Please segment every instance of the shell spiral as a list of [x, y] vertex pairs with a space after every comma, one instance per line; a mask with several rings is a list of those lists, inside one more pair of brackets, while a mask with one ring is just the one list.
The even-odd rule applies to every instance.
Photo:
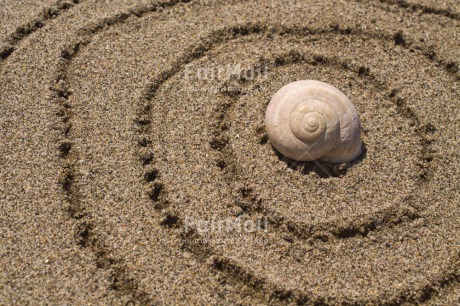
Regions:
[[269, 104], [266, 113], [265, 121], [268, 135], [271, 142], [276, 149], [289, 158], [301, 161], [306, 161], [319, 159], [330, 162], [337, 163], [348, 162], [358, 157], [362, 153], [361, 131], [361, 123], [355, 108], [345, 94], [333, 86], [323, 82], [312, 80], [303, 80], [289, 83], [276, 92]]

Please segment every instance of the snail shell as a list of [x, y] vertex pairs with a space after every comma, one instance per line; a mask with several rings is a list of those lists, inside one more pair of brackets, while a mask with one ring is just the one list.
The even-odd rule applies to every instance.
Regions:
[[302, 80], [287, 84], [275, 93], [268, 106], [266, 113], [265, 121], [268, 135], [271, 142], [276, 149], [289, 158], [301, 161], [306, 161], [320, 159], [328, 162], [339, 163], [348, 162], [358, 157], [362, 153], [361, 130], [361, 123], [356, 110], [345, 94], [335, 87], [323, 82], [312, 80]]

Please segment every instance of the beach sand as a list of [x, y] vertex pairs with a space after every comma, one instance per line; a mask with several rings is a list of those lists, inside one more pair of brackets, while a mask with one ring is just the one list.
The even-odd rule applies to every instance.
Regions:
[[[459, 155], [460, 49], [460, 5], [458, 1], [373, 0], [367, 1], [124, 1], [2, 1], [0, 26], [0, 305], [44, 304], [185, 305], [454, 305], [460, 302], [460, 159]], [[306, 78], [324, 81], [342, 90], [356, 106], [362, 122], [364, 151], [356, 161], [340, 165], [321, 162], [295, 162], [284, 157], [271, 146], [264, 125], [265, 110], [273, 94], [286, 83]]]

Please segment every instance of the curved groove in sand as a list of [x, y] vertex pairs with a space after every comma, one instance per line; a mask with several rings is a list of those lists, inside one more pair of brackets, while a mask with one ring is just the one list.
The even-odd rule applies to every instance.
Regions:
[[[138, 281], [130, 277], [127, 268], [122, 259], [114, 258], [111, 251], [99, 237], [93, 232], [94, 226], [84, 207], [80, 203], [78, 191], [74, 185], [75, 175], [78, 171], [76, 160], [79, 154], [72, 149], [71, 127], [72, 106], [67, 102], [72, 92], [68, 81], [68, 68], [75, 56], [80, 52], [82, 48], [90, 43], [93, 36], [110, 26], [124, 22], [128, 17], [133, 16], [139, 17], [150, 12], [156, 12], [161, 8], [169, 8], [186, 1], [174, 0], [149, 5], [133, 7], [129, 12], [119, 12], [110, 17], [102, 19], [80, 30], [79, 34], [81, 38], [65, 47], [61, 52], [58, 66], [53, 80], [50, 85], [52, 101], [60, 106], [61, 110], [57, 114], [65, 125], [62, 134], [62, 138], [58, 146], [59, 155], [62, 159], [64, 176], [59, 183], [62, 187], [68, 204], [67, 211], [70, 217], [78, 223], [78, 231], [76, 235], [77, 244], [84, 248], [90, 248], [97, 258], [99, 267], [111, 271], [110, 278], [112, 282], [111, 289], [116, 290], [120, 293], [131, 297], [130, 302], [143, 305], [152, 305], [153, 302], [146, 292], [139, 290]], [[74, 0], [77, 4], [80, 0]], [[6, 57], [11, 54], [12, 50]]]
[[[387, 207], [360, 218], [359, 226], [349, 228], [338, 228], [333, 220], [312, 226], [299, 226], [289, 221], [283, 224], [294, 234], [304, 239], [310, 238], [321, 232], [328, 232], [337, 238], [349, 238], [358, 235], [365, 235], [379, 224], [399, 224], [403, 219], [392, 219], [401, 214], [411, 220], [418, 219], [420, 212], [408, 203], [406, 207]], [[206, 55], [206, 53], [217, 45], [226, 43], [241, 36], [246, 36], [264, 31], [259, 25], [249, 25], [245, 24], [222, 30], [218, 30], [212, 33], [205, 39], [206, 43], [190, 50], [173, 65], [174, 69], [161, 72], [162, 77], [153, 81], [151, 85], [147, 85], [145, 100], [151, 100], [161, 85], [170, 78], [181, 71], [187, 64]], [[401, 117], [406, 118], [416, 125], [420, 126], [418, 117], [405, 105], [405, 101], [394, 96], [393, 90], [382, 85], [371, 72], [365, 75], [373, 82], [376, 87], [380, 87], [388, 95], [395, 105]], [[318, 63], [349, 70], [359, 75], [361, 67], [341, 62], [337, 59], [324, 58]], [[151, 107], [143, 101], [141, 113], [137, 122], [139, 126], [147, 126], [151, 122], [148, 118]], [[349, 35], [340, 30], [320, 29], [314, 30], [308, 29], [308, 35], [330, 33], [340, 35]], [[382, 38], [377, 34], [373, 33], [357, 32], [351, 28], [349, 33], [385, 40], [391, 40], [391, 38]], [[430, 143], [426, 142], [425, 131], [419, 129], [420, 142], [424, 151], [428, 150]], [[254, 211], [269, 211], [260, 203], [256, 204], [259, 198], [256, 194], [252, 201]], [[297, 29], [279, 28], [275, 31], [286, 33], [292, 33], [296, 35], [303, 35], [304, 29], [297, 33]], [[270, 62], [281, 62], [274, 67], [293, 63], [285, 58], [265, 59]], [[297, 54], [297, 62], [307, 62], [305, 55]], [[419, 182], [424, 185], [428, 180], [420, 177]], [[427, 160], [426, 156], [419, 156], [420, 161]], [[155, 198], [159, 198], [159, 190], [155, 192]], [[292, 57], [294, 53], [290, 52], [285, 56]], [[352, 219], [347, 222], [351, 224], [357, 220]], [[140, 140], [146, 137], [142, 134]], [[225, 153], [230, 156], [232, 152]], [[282, 224], [277, 224], [280, 229]], [[415, 189], [410, 193], [416, 193]], [[380, 216], [375, 219], [375, 215]]]
[[[298, 224], [294, 221], [284, 220], [280, 215], [277, 219], [281, 222], [270, 220], [275, 227], [280, 230], [285, 229], [301, 239], [310, 239], [314, 237], [323, 239], [322, 233], [328, 233], [337, 239], [354, 237], [358, 235], [365, 236], [379, 226], [395, 225], [404, 222], [404, 218], [412, 221], [418, 219], [423, 210], [409, 205], [415, 200], [411, 197], [430, 180], [425, 177], [419, 177], [417, 188], [411, 191], [409, 195], [401, 201], [406, 205], [397, 207], [393, 205], [344, 221], [351, 225], [345, 228], [338, 225], [340, 219], [332, 219], [322, 223], [310, 225], [306, 224]], [[267, 62], [259, 64], [272, 63], [271, 67], [277, 67], [294, 64], [308, 64], [312, 62], [316, 65], [322, 65], [350, 71], [360, 76], [362, 67], [341, 61], [336, 58], [328, 58], [318, 54], [299, 54], [294, 49], [281, 56], [263, 59]], [[393, 90], [386, 86], [372, 72], [366, 72], [366, 76], [377, 88], [385, 93], [397, 108], [399, 116], [408, 120], [415, 126], [421, 126], [418, 118], [406, 105], [404, 100], [396, 97]], [[248, 213], [263, 212], [273, 216], [278, 214], [266, 207], [260, 197], [243, 178], [238, 178], [239, 182], [246, 186], [237, 202], [241, 204], [246, 203], [245, 199], [250, 198], [249, 205], [244, 204], [244, 210]], [[427, 141], [427, 132], [420, 127], [417, 132], [422, 149], [422, 153], [419, 159], [421, 164], [428, 159], [426, 155], [432, 143]], [[221, 152], [223, 161], [239, 167], [230, 161], [235, 160], [235, 155], [228, 143], [223, 143], [224, 148], [214, 149]], [[230, 180], [235, 180], [224, 173], [224, 177]], [[240, 95], [236, 94], [231, 97], [237, 100]], [[221, 134], [222, 130], [216, 129], [215, 134]], [[347, 169], [356, 163], [352, 162], [347, 165]], [[226, 117], [229, 109], [222, 115]], [[234, 181], [229, 184], [236, 186]], [[287, 158], [280, 156], [281, 160]], [[235, 104], [231, 103], [230, 108]], [[425, 164], [424, 168], [429, 167]]]
[[[203, 43], [198, 43], [173, 64], [172, 68], [159, 73], [160, 77], [155, 79], [147, 87], [144, 95], [141, 99], [139, 117], [136, 122], [139, 132], [139, 143], [144, 143], [141, 147], [149, 145], [143, 142], [150, 130], [150, 121], [151, 101], [162, 84], [184, 69], [185, 65], [203, 57], [216, 46], [230, 41], [237, 38], [266, 31], [265, 27], [258, 24], [244, 24], [212, 32], [209, 36], [203, 39]], [[259, 290], [270, 293], [271, 297], [282, 301], [286, 299], [293, 299], [299, 303], [307, 302], [320, 303], [325, 299], [314, 295], [314, 293], [300, 290], [290, 290], [271, 283], [265, 278], [257, 275], [253, 272], [241, 267], [227, 256], [213, 251], [211, 246], [200, 244], [187, 246], [195, 255], [213, 259], [212, 267], [218, 270], [227, 272], [230, 276], [235, 277]], [[317, 232], [327, 230], [338, 239], [353, 237], [357, 235], [366, 235], [375, 228], [377, 222], [381, 222], [385, 225], [391, 224], [396, 225], [404, 221], [402, 219], [389, 221], [400, 212], [411, 221], [418, 218], [420, 212], [415, 212], [411, 209], [390, 207], [369, 215], [369, 219], [362, 222], [358, 228], [329, 229], [331, 223], [322, 224], [316, 228], [307, 230], [303, 228], [299, 229], [290, 224], [286, 224], [288, 229], [301, 238], [309, 238]], [[274, 30], [288, 35], [309, 35], [329, 33], [341, 35], [359, 34], [368, 37], [376, 38], [382, 41], [392, 41], [394, 37], [359, 31], [352, 29], [293, 29], [281, 27]], [[404, 100], [396, 98], [393, 90], [384, 86], [384, 90], [397, 107], [399, 115], [409, 120], [418, 126], [420, 121], [415, 114], [406, 106]], [[160, 183], [161, 188], [147, 191], [154, 202], [159, 202], [157, 209], [161, 210], [168, 205], [166, 188]], [[439, 280], [424, 288], [419, 289], [427, 293], [434, 291], [434, 286], [440, 282], [446, 285], [457, 277], [456, 272], [449, 272], [438, 275]], [[184, 222], [179, 211], [169, 210], [164, 220], [173, 220], [172, 224], [180, 224]], [[324, 64], [342, 68], [348, 66], [338, 60], [325, 58]], [[407, 296], [401, 290], [395, 301], [417, 301]], [[419, 130], [420, 141], [425, 149], [430, 145], [425, 142], [424, 131]], [[367, 75], [378, 87], [382, 87], [373, 74], [368, 73]], [[183, 236], [185, 237], [194, 236], [199, 239], [200, 236], [196, 231]], [[350, 67], [349, 70], [358, 74], [361, 67]], [[420, 185], [427, 183], [428, 179], [420, 178]], [[383, 214], [379, 221], [375, 220], [375, 214]], [[150, 173], [146, 172], [143, 177], [148, 177]], [[422, 161], [426, 156], [419, 156]], [[361, 227], [365, 227], [364, 234], [362, 230]], [[429, 61], [436, 61], [432, 59], [428, 57]], [[147, 159], [143, 159], [144, 166]], [[156, 171], [155, 178], [159, 175]], [[262, 211], [266, 209], [262, 206]]]
[[[411, 3], [405, 0], [370, 0], [373, 2], [379, 2], [388, 5], [396, 5], [400, 8], [413, 13], [416, 11], [420, 11], [424, 14], [430, 14], [444, 16], [454, 20], [460, 20], [460, 14], [456, 12], [448, 11], [450, 10], [441, 9], [416, 3]], [[356, 0], [354, 1], [361, 2]]]
[[[148, 101], [155, 95], [156, 90], [160, 87], [162, 83], [181, 70], [181, 66], [201, 57], [208, 50], [213, 47], [205, 44], [197, 48], [193, 48], [186, 56], [178, 61], [173, 70], [167, 71], [161, 74], [161, 78], [156, 80], [148, 87], [144, 98]], [[144, 13], [157, 11], [154, 7], [131, 12], [118, 14], [104, 20], [89, 28], [84, 30], [84, 32], [88, 31], [93, 35], [114, 24], [122, 22], [130, 16], [142, 16]], [[231, 28], [213, 33], [210, 37], [218, 37], [225, 33], [231, 33], [230, 36], [235, 38], [239, 35], [246, 35], [256, 33], [263, 30], [257, 25], [246, 27], [249, 33], [241, 32], [242, 27]], [[86, 35], [82, 40], [63, 51], [63, 59], [66, 65], [80, 49], [80, 46], [84, 46], [90, 42], [90, 38]], [[233, 272], [239, 270], [238, 266], [224, 258], [221, 258], [214, 261], [216, 269], [225, 271], [241, 276], [244, 272]], [[72, 182], [73, 178], [72, 173], [72, 169], [73, 165], [67, 163], [65, 167], [70, 169], [67, 176], [63, 181], [63, 187], [68, 193], [69, 201], [71, 206], [77, 206], [78, 200], [72, 200]], [[293, 292], [285, 289], [281, 289], [275, 296], [292, 296], [298, 301], [302, 301], [308, 298], [305, 293]], [[259, 279], [248, 272], [247, 276], [242, 277], [243, 281], [251, 283], [255, 281], [255, 287], [263, 287], [267, 280], [256, 280]], [[71, 150], [71, 137], [67, 137], [68, 131], [65, 133], [68, 143], [60, 147], [60, 154], [67, 158], [68, 154], [74, 154]], [[294, 34], [297, 30], [299, 35], [314, 34], [314, 30], [306, 29], [291, 29]], [[86, 240], [91, 231], [91, 225], [87, 224], [80, 235]], [[56, 98], [65, 98], [66, 95], [70, 95], [70, 92], [64, 88], [64, 90], [58, 89]], [[347, 30], [332, 30], [339, 33], [337, 34], [355, 34], [356, 30], [351, 29], [350, 33]], [[71, 213], [72, 218], [80, 219], [80, 214]], [[66, 67], [60, 67], [63, 69], [57, 73], [62, 76], [61, 72], [65, 71]], [[137, 300], [142, 301], [143, 293], [139, 293], [140, 295]], [[379, 34], [369, 34], [370, 37], [379, 37]], [[58, 77], [57, 81], [63, 80], [65, 83], [65, 78]], [[165, 2], [171, 4], [181, 2], [179, 1]], [[217, 39], [214, 43], [227, 41]], [[92, 244], [87, 241], [82, 244], [85, 245]], [[385, 37], [386, 40], [391, 40], [393, 37]], [[324, 33], [324, 30], [319, 30], [319, 33]], [[76, 207], [78, 212], [82, 209]], [[85, 217], [83, 211], [81, 218]], [[143, 122], [141, 118], [138, 122]], [[317, 301], [321, 301], [320, 297]], [[346, 33], [341, 32], [346, 31]]]
[[15, 50], [18, 44], [33, 33], [42, 28], [51, 20], [58, 16], [64, 12], [69, 10], [73, 8], [80, 3], [80, 0], [73, 0], [70, 2], [63, 2], [62, 0], [58, 0], [52, 5], [48, 7], [43, 10], [42, 16], [33, 19], [24, 24], [16, 29], [14, 33], [10, 34], [6, 40], [2, 42], [3, 46], [1, 46], [0, 53], [0, 64], [2, 64]]

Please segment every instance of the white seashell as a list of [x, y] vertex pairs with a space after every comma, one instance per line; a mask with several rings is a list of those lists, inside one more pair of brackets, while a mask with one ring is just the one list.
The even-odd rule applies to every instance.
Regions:
[[345, 94], [335, 87], [323, 82], [312, 80], [302, 80], [287, 84], [275, 93], [268, 106], [266, 113], [265, 121], [268, 135], [271, 142], [276, 149], [289, 158], [301, 161], [306, 161], [320, 159], [328, 162], [339, 163], [352, 161], [362, 153], [361, 130], [361, 123], [356, 110]]

